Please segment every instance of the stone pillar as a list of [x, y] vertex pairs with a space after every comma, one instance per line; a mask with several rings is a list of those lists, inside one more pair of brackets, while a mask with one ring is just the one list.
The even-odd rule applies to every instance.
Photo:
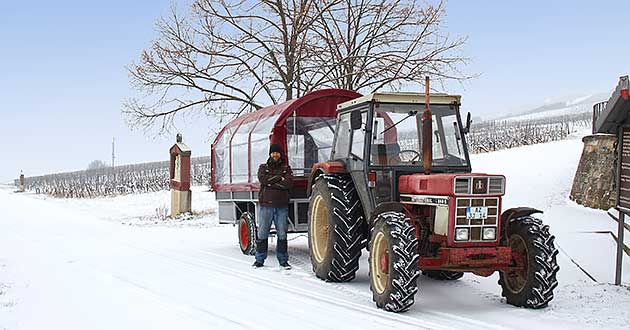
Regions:
[[588, 207], [606, 210], [615, 206], [616, 199], [615, 178], [615, 154], [617, 138], [616, 135], [600, 134], [586, 136], [582, 139], [584, 146], [581, 158], [574, 179], [570, 195], [570, 199], [577, 203]]
[[185, 213], [191, 213], [191, 202], [192, 194], [190, 190], [183, 191], [172, 189], [171, 192], [171, 217], [175, 218], [180, 214]]
[[19, 183], [19, 190], [20, 192], [24, 192], [25, 190], [25, 178], [23, 173], [20, 174]]
[[183, 143], [181, 134], [177, 134], [177, 143], [170, 148], [170, 174], [171, 196], [171, 217], [176, 217], [183, 213], [190, 213], [192, 210], [191, 203], [192, 193], [190, 189], [190, 173], [191, 168], [190, 163], [191, 151], [189, 147]]

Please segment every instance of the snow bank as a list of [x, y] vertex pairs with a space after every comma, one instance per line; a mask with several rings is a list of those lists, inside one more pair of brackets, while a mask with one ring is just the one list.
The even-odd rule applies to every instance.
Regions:
[[[558, 278], [561, 283], [570, 283], [589, 278], [571, 260], [576, 261], [600, 282], [613, 282], [616, 245], [609, 234], [594, 234], [588, 232], [597, 231], [612, 231], [616, 236], [617, 224], [604, 211], [587, 208], [577, 204], [569, 199], [569, 194], [581, 155], [583, 144], [580, 138], [589, 132], [583, 131], [566, 140], [505, 150], [487, 154], [472, 155], [473, 170], [491, 173], [500, 173], [506, 175], [506, 194], [504, 200], [504, 209], [521, 206], [530, 206], [541, 210], [545, 213], [538, 216], [551, 227], [551, 231], [556, 237], [556, 244], [560, 249], [559, 261], [561, 268]], [[630, 283], [630, 259], [624, 258], [624, 283]], [[626, 244], [630, 244], [630, 235], [625, 235]]]
[[62, 206], [102, 220], [117, 222], [125, 225], [140, 226], [185, 227], [210, 227], [218, 225], [218, 219], [216, 215], [218, 204], [215, 199], [215, 194], [209, 191], [209, 187], [205, 186], [191, 187], [192, 193], [192, 217], [169, 218], [170, 214], [170, 200], [171, 192], [167, 190], [143, 194], [133, 194], [111, 197], [88, 199], [73, 199], [55, 198], [44, 194], [38, 195], [31, 192], [26, 194], [53, 204]]

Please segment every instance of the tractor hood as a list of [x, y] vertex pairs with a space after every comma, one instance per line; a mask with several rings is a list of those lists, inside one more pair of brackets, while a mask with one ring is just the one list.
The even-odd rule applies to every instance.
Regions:
[[487, 195], [500, 196], [505, 194], [505, 176], [480, 173], [465, 173], [455, 174], [451, 173], [426, 175], [418, 173], [419, 174], [403, 175], [399, 177], [398, 186], [399, 194], [430, 195], [446, 195], [450, 196], [459, 195]]

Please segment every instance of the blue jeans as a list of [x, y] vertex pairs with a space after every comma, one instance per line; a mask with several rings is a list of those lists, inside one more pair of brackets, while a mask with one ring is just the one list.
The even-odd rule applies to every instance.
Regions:
[[[288, 208], [276, 208], [268, 206], [261, 206], [259, 208], [257, 218], [258, 227], [257, 234], [259, 240], [267, 240], [269, 235], [271, 224], [273, 223], [276, 229], [278, 240], [287, 240], [288, 214]], [[267, 251], [257, 251], [255, 256], [256, 260], [263, 263], [267, 256]], [[288, 260], [288, 252], [277, 252], [277, 258], [280, 263], [287, 262]]]

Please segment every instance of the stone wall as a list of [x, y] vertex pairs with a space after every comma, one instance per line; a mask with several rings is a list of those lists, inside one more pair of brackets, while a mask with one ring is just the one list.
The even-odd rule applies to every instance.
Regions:
[[573, 182], [570, 198], [579, 204], [589, 207], [606, 210], [615, 206], [616, 199], [615, 152], [617, 137], [613, 135], [601, 134], [586, 136], [581, 140], [584, 142], [584, 147], [580, 161]]

